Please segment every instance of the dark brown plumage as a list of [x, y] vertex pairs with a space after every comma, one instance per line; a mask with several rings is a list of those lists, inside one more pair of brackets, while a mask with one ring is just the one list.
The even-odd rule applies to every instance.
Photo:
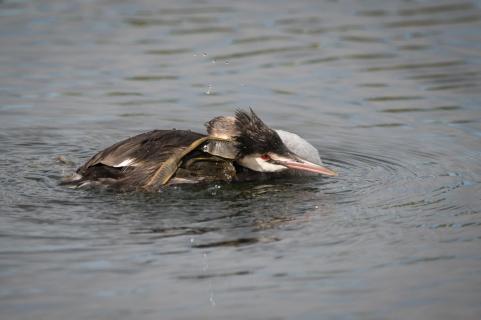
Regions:
[[252, 154], [263, 154], [269, 152], [273, 152], [281, 154], [288, 153], [289, 151], [282, 141], [278, 134], [270, 128], [256, 115], [252, 109], [250, 109], [250, 114], [242, 110], [238, 110], [235, 115], [235, 124], [237, 131], [237, 135], [235, 138], [240, 155], [241, 156]]
[[[197, 148], [189, 149], [196, 141], [202, 142], [198, 146], [203, 144], [202, 140], [207, 139], [206, 135], [190, 131], [180, 130], [156, 130], [138, 135], [115, 144], [96, 154], [76, 171], [83, 178], [76, 183], [81, 184], [85, 182], [96, 182], [126, 189], [139, 188], [150, 190], [159, 188], [170, 180], [186, 182], [190, 180], [200, 181], [221, 180], [231, 180], [235, 172], [232, 160], [228, 160], [205, 153]], [[163, 168], [169, 159], [172, 163], [173, 168]], [[173, 176], [165, 177], [172, 170]], [[162, 172], [164, 169], [167, 173]]]

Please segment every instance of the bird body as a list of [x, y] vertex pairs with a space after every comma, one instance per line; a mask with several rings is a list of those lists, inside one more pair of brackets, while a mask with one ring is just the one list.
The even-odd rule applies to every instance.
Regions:
[[251, 180], [266, 174], [277, 172], [313, 172], [330, 175], [336, 175], [333, 171], [322, 167], [318, 152], [314, 147], [295, 134], [283, 131], [275, 131], [266, 126], [251, 109], [251, 114], [239, 110], [234, 117], [217, 117], [206, 123], [207, 135], [185, 130], [156, 130], [140, 134], [117, 143], [96, 154], [77, 170], [77, 177], [68, 182], [76, 186], [95, 185], [106, 185], [126, 189], [140, 189], [154, 192], [164, 186], [178, 183], [225, 182]]

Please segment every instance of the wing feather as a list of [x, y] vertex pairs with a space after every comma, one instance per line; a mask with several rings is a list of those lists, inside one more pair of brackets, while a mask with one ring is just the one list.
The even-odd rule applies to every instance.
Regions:
[[[108, 168], [109, 175], [113, 170], [117, 182], [122, 182], [126, 184], [140, 186], [148, 184], [151, 185], [158, 185], [157, 180], [162, 180], [162, 184], [167, 182], [174, 173], [183, 156], [197, 147], [199, 144], [192, 146], [194, 142], [200, 140], [205, 141], [205, 135], [198, 133], [182, 130], [155, 130], [126, 139], [111, 146], [96, 154], [76, 171], [84, 177], [91, 176], [93, 171], [96, 171], [94, 175], [96, 179], [100, 179], [97, 174], [99, 166], [102, 168], [101, 172], [105, 172]], [[164, 171], [160, 170], [164, 167]]]

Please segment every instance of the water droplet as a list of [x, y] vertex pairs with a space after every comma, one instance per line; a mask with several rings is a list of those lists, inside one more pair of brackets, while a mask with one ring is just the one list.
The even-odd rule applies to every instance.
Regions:
[[209, 267], [207, 258], [207, 254], [205, 253], [203, 253], [203, 262], [202, 271], [204, 271], [204, 272], [208, 270]]
[[215, 307], [216, 305], [216, 303], [214, 297], [212, 292], [209, 298], [209, 302], [210, 301], [212, 307]]
[[229, 64], [229, 60], [228, 62], [227, 60], [223, 63], [228, 64]]
[[212, 85], [209, 84], [208, 87], [207, 92], [206, 90], [205, 94], [210, 95], [212, 91]]
[[207, 55], [207, 53], [204, 52], [203, 55], [205, 58]]
[[216, 60], [212, 60], [212, 63], [215, 64], [216, 62]]

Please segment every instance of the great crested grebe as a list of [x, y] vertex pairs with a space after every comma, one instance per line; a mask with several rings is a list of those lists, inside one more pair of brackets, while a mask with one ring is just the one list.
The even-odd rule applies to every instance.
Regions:
[[96, 154], [77, 170], [75, 176], [68, 183], [75, 186], [96, 185], [106, 185], [126, 189], [140, 189], [150, 191], [158, 190], [163, 186], [172, 184], [222, 181], [226, 182], [264, 179], [270, 175], [299, 174], [320, 174], [335, 177], [335, 172], [323, 167], [317, 150], [306, 141], [295, 134], [284, 131], [270, 129], [250, 108], [250, 112], [238, 110], [234, 116], [219, 116], [206, 123], [207, 135], [185, 130], [156, 130], [140, 134], [117, 143]]

